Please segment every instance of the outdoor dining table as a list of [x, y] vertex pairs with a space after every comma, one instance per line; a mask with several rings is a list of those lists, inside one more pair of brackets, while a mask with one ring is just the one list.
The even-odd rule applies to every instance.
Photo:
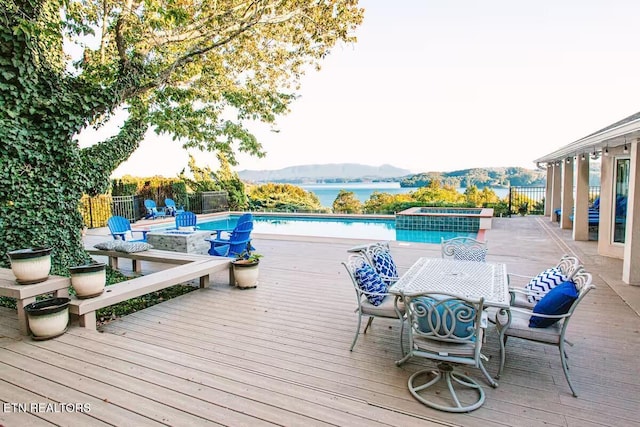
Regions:
[[505, 263], [466, 261], [438, 258], [421, 257], [414, 264], [396, 283], [389, 288], [389, 293], [396, 295], [408, 295], [426, 292], [441, 292], [474, 299], [484, 298], [484, 306], [493, 307], [500, 309], [508, 309], [510, 300], [508, 289], [508, 283]]

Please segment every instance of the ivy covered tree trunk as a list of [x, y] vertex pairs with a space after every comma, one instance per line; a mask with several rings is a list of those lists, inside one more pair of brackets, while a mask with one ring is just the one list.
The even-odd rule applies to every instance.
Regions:
[[[66, 274], [68, 266], [88, 261], [81, 242], [82, 219], [77, 206], [83, 194], [96, 195], [106, 190], [112, 171], [132, 154], [148, 129], [173, 136], [184, 147], [220, 153], [234, 166], [236, 150], [264, 157], [262, 147], [246, 125], [257, 120], [274, 126], [276, 116], [288, 113], [302, 74], [318, 65], [336, 43], [356, 41], [350, 33], [363, 21], [363, 11], [356, 0], [185, 0], [178, 2], [171, 0], [0, 0], [0, 264], [7, 266], [7, 251], [36, 246], [52, 246], [54, 272]], [[75, 137], [88, 126], [103, 127], [120, 108], [128, 113], [125, 124], [111, 138], [81, 149]], [[75, 47], [76, 57], [72, 58], [65, 53], [65, 46]]]
[[[117, 136], [88, 148], [80, 149], [73, 137], [95, 115], [110, 108], [114, 103], [107, 94], [96, 94], [92, 87], [70, 78], [64, 80], [51, 64], [56, 63], [46, 56], [52, 52], [42, 50], [27, 32], [12, 33], [13, 24], [4, 22], [0, 31], [0, 67], [2, 77], [0, 81], [0, 245], [0, 258], [5, 267], [8, 263], [7, 251], [33, 247], [52, 247], [53, 273], [66, 274], [69, 266], [82, 264], [89, 261], [81, 240], [83, 222], [79, 209], [79, 201], [83, 194], [98, 194], [106, 189], [111, 172], [136, 149], [147, 127], [132, 116]], [[32, 8], [34, 15], [49, 13], [46, 9]]]

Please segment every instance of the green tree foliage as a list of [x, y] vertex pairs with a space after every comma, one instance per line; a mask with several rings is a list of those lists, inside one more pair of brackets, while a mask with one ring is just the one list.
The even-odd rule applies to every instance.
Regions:
[[[125, 0], [0, 0], [0, 141], [0, 258], [5, 265], [7, 250], [35, 246], [53, 246], [54, 272], [66, 273], [67, 266], [88, 261], [81, 242], [82, 217], [77, 207], [82, 194], [97, 195], [106, 191], [112, 171], [132, 154], [148, 130], [170, 135], [184, 146], [224, 153], [233, 165], [237, 150], [263, 157], [262, 146], [245, 126], [251, 120], [274, 125], [277, 117], [287, 112], [296, 96], [301, 76], [327, 56], [337, 43], [355, 41], [351, 34], [362, 21], [364, 13], [355, 0], [327, 0], [310, 2], [306, 0], [198, 0]], [[75, 136], [88, 126], [102, 127], [117, 111], [126, 110], [126, 120], [116, 135], [81, 149]], [[81, 58], [74, 62], [63, 52], [63, 42], [82, 50]]]
[[465, 196], [459, 193], [455, 187], [448, 185], [442, 185], [438, 180], [432, 180], [429, 185], [421, 188], [412, 193], [412, 197], [415, 201], [427, 203], [437, 202], [456, 203], [461, 203], [465, 202]]
[[473, 185], [466, 188], [464, 195], [467, 203], [471, 204], [477, 207], [485, 206], [486, 204], [495, 203], [499, 202], [499, 198], [491, 188], [485, 187], [480, 191], [476, 186]]
[[306, 191], [300, 187], [290, 184], [267, 183], [257, 186], [251, 186], [248, 193], [249, 199], [249, 205], [251, 209], [258, 210], [289, 211], [322, 211], [323, 209], [318, 198], [314, 193]]
[[244, 183], [240, 179], [237, 173], [233, 171], [224, 153], [219, 152], [217, 156], [220, 166], [218, 171], [214, 171], [208, 166], [201, 167], [197, 165], [194, 157], [190, 155], [188, 165], [194, 179], [188, 177], [183, 169], [179, 175], [180, 180], [186, 183], [192, 192], [221, 191], [226, 191], [228, 195], [229, 209], [234, 210], [243, 210], [247, 208], [248, 204]]
[[366, 213], [380, 213], [391, 214], [397, 212], [391, 207], [406, 203], [410, 203], [414, 200], [411, 194], [392, 194], [376, 191], [371, 194], [369, 198], [363, 205], [363, 211]]
[[362, 212], [362, 204], [356, 196], [354, 192], [344, 190], [340, 190], [336, 198], [333, 203], [332, 207], [334, 213], [339, 213], [354, 214]]

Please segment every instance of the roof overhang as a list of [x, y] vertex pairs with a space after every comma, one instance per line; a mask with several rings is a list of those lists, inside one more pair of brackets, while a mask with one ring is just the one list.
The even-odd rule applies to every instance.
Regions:
[[613, 147], [622, 146], [640, 140], [640, 117], [633, 120], [623, 123], [618, 126], [611, 126], [567, 145], [553, 152], [534, 160], [537, 164], [556, 162], [566, 158], [584, 154], [595, 154], [599, 155], [605, 147]]

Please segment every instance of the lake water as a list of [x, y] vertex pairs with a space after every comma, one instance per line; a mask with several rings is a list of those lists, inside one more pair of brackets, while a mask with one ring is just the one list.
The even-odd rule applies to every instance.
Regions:
[[[313, 192], [319, 199], [322, 205], [326, 207], [331, 207], [340, 190], [344, 190], [353, 192], [358, 200], [363, 203], [369, 199], [372, 193], [376, 191], [391, 194], [406, 194], [410, 192], [418, 190], [418, 187], [410, 187], [402, 188], [398, 182], [382, 182], [378, 183], [344, 183], [312, 184], [297, 185], [306, 190]], [[508, 188], [493, 188], [494, 192], [502, 199], [508, 195]], [[465, 188], [459, 188], [458, 191], [464, 194]]]

